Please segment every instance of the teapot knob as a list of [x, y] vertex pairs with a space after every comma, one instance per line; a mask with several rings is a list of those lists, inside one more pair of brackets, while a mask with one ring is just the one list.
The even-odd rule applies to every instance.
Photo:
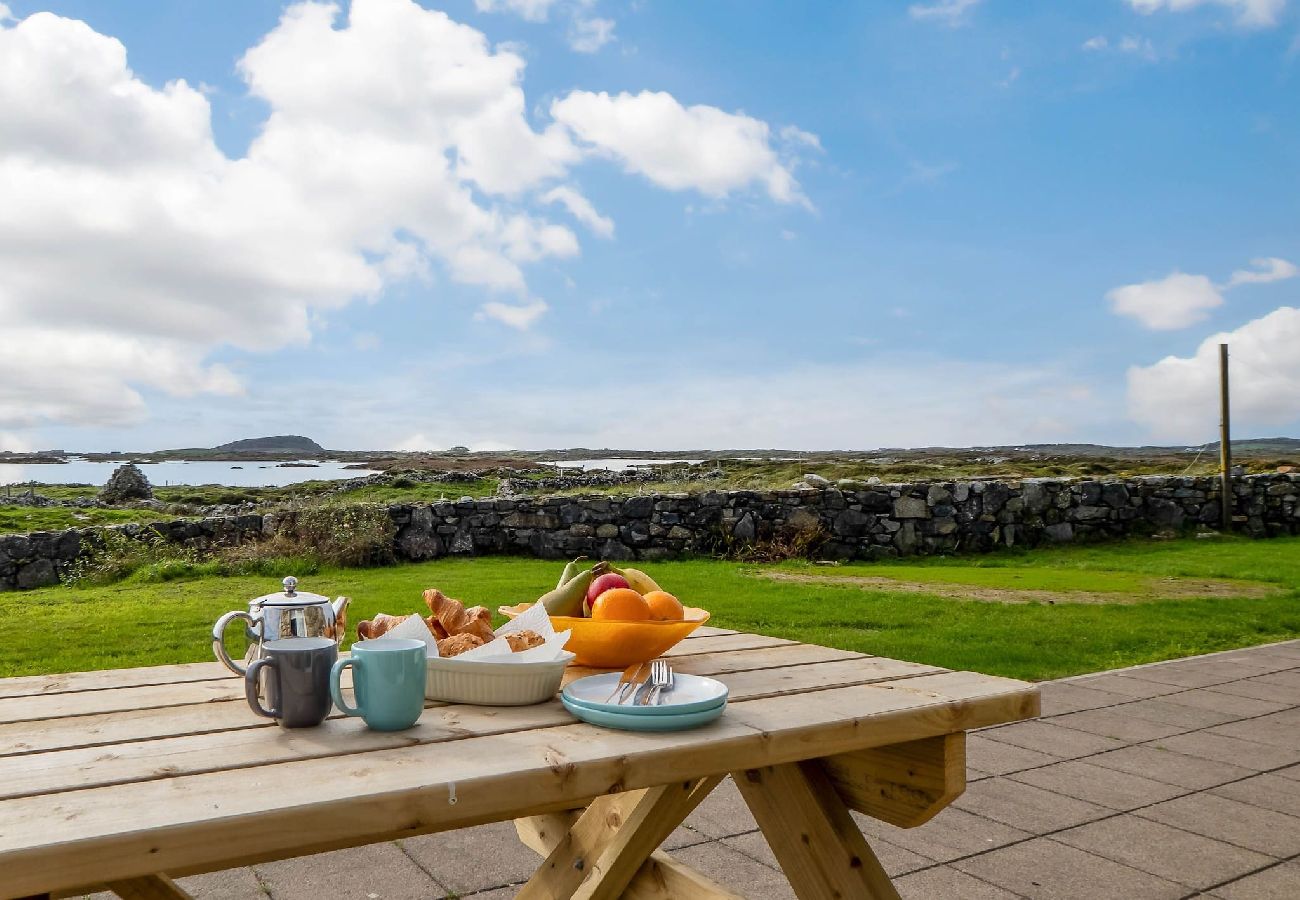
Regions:
[[299, 580], [293, 576], [288, 576], [283, 579], [282, 583], [286, 594], [292, 596], [295, 592]]

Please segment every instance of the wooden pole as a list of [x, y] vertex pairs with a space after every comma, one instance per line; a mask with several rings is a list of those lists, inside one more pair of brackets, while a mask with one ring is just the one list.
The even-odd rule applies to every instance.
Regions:
[[1230, 428], [1228, 344], [1222, 342], [1219, 346], [1220, 376], [1220, 456], [1221, 478], [1221, 510], [1222, 528], [1226, 531], [1230, 530], [1232, 525], [1233, 495], [1231, 473], [1231, 451]]

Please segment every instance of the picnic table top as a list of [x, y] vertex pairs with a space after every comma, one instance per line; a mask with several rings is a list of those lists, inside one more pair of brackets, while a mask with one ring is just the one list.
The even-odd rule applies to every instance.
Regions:
[[416, 727], [397, 733], [375, 732], [337, 712], [319, 728], [287, 730], [253, 714], [245, 703], [243, 683], [216, 662], [0, 679], [0, 896], [67, 891], [157, 872], [186, 874], [573, 808], [601, 795], [908, 742], [1033, 716], [1038, 710], [1038, 689], [1029, 683], [704, 626], [666, 654], [677, 671], [716, 677], [730, 688], [728, 711], [713, 724], [692, 731], [652, 734], [612, 731], [578, 722], [555, 700], [531, 707], [488, 708], [430, 702]]

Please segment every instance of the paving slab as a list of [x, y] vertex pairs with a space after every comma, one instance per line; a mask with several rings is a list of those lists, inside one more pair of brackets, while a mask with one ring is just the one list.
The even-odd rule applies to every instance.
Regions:
[[881, 840], [934, 860], [946, 862], [1029, 839], [1032, 835], [1026, 831], [993, 821], [955, 807], [949, 806], [929, 822], [917, 828], [904, 829], [855, 813], [854, 817], [870, 843]]
[[997, 741], [1063, 759], [1077, 758], [1125, 746], [1123, 741], [1073, 729], [1047, 721], [1036, 720], [993, 728], [983, 733], [987, 737]]
[[[884, 868], [892, 877], [935, 865], [934, 860], [892, 844], [879, 838], [870, 838], [869, 843]], [[774, 869], [780, 869], [779, 863], [765, 838], [760, 831], [723, 839], [721, 843], [746, 855]]]
[[1050, 764], [1061, 761], [1060, 757], [1038, 751], [1030, 750], [994, 739], [995, 732], [978, 732], [967, 735], [967, 764], [995, 775], [1004, 775], [1009, 773]]
[[1137, 676], [1127, 671], [1108, 673], [1080, 678], [1070, 683], [1080, 686], [1125, 695], [1135, 699], [1145, 699], [1177, 692], [1184, 689], [1180, 686], [1158, 683]]
[[1300, 781], [1274, 774], [1262, 774], [1242, 781], [1233, 782], [1211, 789], [1208, 793], [1277, 812], [1295, 816], [1300, 815]]
[[447, 891], [424, 871], [394, 843], [381, 843], [362, 847], [256, 865], [252, 869], [273, 900], [321, 900], [325, 898], [358, 898], [362, 900], [425, 900], [446, 895]]
[[1300, 853], [1300, 818], [1276, 812], [1210, 793], [1200, 793], [1168, 801], [1138, 810], [1134, 814], [1279, 858], [1286, 858]]
[[1193, 789], [1205, 789], [1257, 774], [1255, 770], [1184, 754], [1147, 744], [1127, 747], [1088, 758], [1089, 763], [1130, 773], [1170, 784]]
[[1014, 827], [1040, 833], [1058, 830], [1113, 814], [1110, 809], [1010, 779], [1005, 778], [979, 782], [954, 802], [953, 807]]
[[1104, 806], [1113, 810], [1124, 811], [1185, 795], [1189, 789], [1077, 760], [1061, 763], [1008, 776], [1012, 781], [1018, 781], [1073, 798]]
[[1216, 726], [1206, 731], [1210, 734], [1229, 736], [1291, 750], [1300, 744], [1300, 723], [1291, 710], [1282, 712], [1243, 721]]
[[894, 882], [901, 897], [905, 900], [1018, 900], [1018, 895], [948, 866], [940, 866], [904, 876]]
[[[1234, 721], [1265, 715], [1290, 708], [1290, 704], [1282, 701], [1257, 699], [1222, 692], [1217, 688], [1203, 688], [1166, 696], [1163, 700], [1171, 704], [1217, 712]], [[1238, 682], [1232, 682], [1219, 687], [1228, 687]]]
[[534, 873], [541, 859], [520, 842], [512, 822], [501, 822], [465, 829], [404, 839], [398, 843], [408, 856], [447, 890], [463, 894], [526, 880]]
[[1285, 862], [1214, 889], [1211, 896], [1225, 900], [1289, 900], [1300, 897], [1300, 862]]
[[1300, 762], [1300, 745], [1293, 743], [1289, 746], [1279, 746], [1218, 734], [1211, 731], [1200, 731], [1163, 738], [1148, 745], [1180, 753], [1261, 771], [1271, 770]]
[[1180, 733], [1189, 730], [1188, 726], [1150, 721], [1127, 714], [1125, 706], [1075, 712], [1051, 718], [1051, 723], [1128, 743], [1143, 742]]
[[1277, 684], [1271, 681], [1263, 680], [1268, 675], [1261, 678], [1252, 678], [1227, 684], [1214, 686], [1211, 690], [1217, 692], [1263, 700], [1276, 701], [1289, 704], [1295, 703], [1297, 690], [1294, 686]]
[[712, 838], [722, 838], [757, 830], [757, 823], [731, 778], [727, 777], [712, 791], [686, 819], [684, 824], [693, 830]]
[[1041, 711], [1044, 718], [1071, 712], [1107, 707], [1132, 700], [1131, 696], [1085, 686], [1076, 682], [1062, 681], [1041, 684]]
[[1158, 683], [1193, 688], [1197, 688], [1270, 674], [1279, 670], [1275, 667], [1242, 659], [1228, 660], [1213, 657], [1193, 660], [1171, 662], [1163, 665], [1146, 667], [1132, 672], [1131, 676]]
[[1188, 894], [1185, 886], [1058, 842], [1047, 838], [1037, 838], [1033, 840], [953, 863], [954, 868], [1011, 891], [1023, 897], [1046, 900], [1176, 900]]
[[673, 857], [696, 869], [708, 877], [722, 884], [730, 890], [752, 900], [794, 900], [795, 895], [783, 873], [755, 860], [741, 852], [720, 842], [710, 842], [670, 853]]
[[1162, 698], [1140, 700], [1125, 705], [1122, 709], [1124, 715], [1148, 721], [1181, 726], [1186, 730], [1209, 727], [1237, 720], [1242, 717], [1238, 713], [1222, 711], [1175, 702], [1181, 695], [1173, 695]]
[[1136, 816], [1121, 816], [1087, 824], [1053, 835], [1055, 840], [1194, 889], [1205, 889], [1268, 865], [1273, 861], [1269, 856]]

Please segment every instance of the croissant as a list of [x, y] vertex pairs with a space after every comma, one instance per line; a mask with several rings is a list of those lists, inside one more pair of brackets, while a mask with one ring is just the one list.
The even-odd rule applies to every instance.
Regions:
[[460, 633], [437, 642], [439, 655], [444, 658], [456, 656], [467, 651], [483, 645], [484, 641], [475, 635], [467, 633]]
[[461, 601], [450, 598], [437, 589], [429, 589], [424, 592], [423, 597], [432, 614], [431, 618], [441, 625], [449, 635], [472, 634], [485, 643], [492, 640], [495, 636], [491, 624], [491, 614], [485, 607], [477, 606], [467, 610]]
[[518, 652], [538, 646], [542, 645], [545, 641], [540, 635], [533, 631], [529, 630], [523, 630], [505, 636], [505, 639], [509, 645], [512, 652]]
[[409, 618], [409, 614], [396, 616], [378, 613], [373, 620], [364, 620], [358, 623], [357, 632], [359, 638], [365, 640], [377, 638], [391, 630]]

